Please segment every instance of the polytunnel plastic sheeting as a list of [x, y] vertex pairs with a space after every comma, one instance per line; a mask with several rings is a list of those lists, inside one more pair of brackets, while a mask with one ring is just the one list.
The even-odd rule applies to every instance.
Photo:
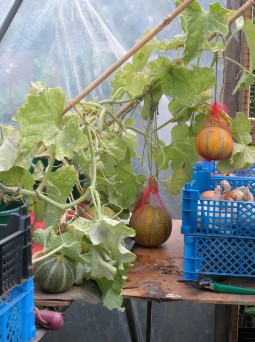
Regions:
[[[0, 96], [0, 122], [5, 123], [10, 122], [11, 118], [23, 101], [29, 89], [31, 81], [41, 81], [52, 87], [61, 86], [66, 93], [69, 99], [74, 97], [83, 89], [98, 77], [133, 45], [149, 27], [153, 27], [158, 23], [175, 8], [175, 1], [161, 0], [157, 2], [150, 0], [145, 1], [127, 0], [111, 0], [107, 1], [101, 0], [46, 0], [42, 1], [34, 0], [23, 0], [18, 12], [14, 18], [0, 45], [0, 71], [1, 75]], [[181, 32], [178, 18], [157, 35], [157, 37], [172, 38], [175, 34]], [[111, 89], [108, 84], [110, 78], [92, 92], [91, 96], [95, 95], [101, 98], [108, 97]], [[3, 16], [7, 13], [14, 0], [1, 0], [0, 4]], [[206, 10], [211, 1], [203, 0], [200, 5]], [[162, 112], [168, 111], [164, 99]]]
[[[22, 103], [30, 87], [31, 81], [41, 81], [51, 87], [61, 86], [69, 99], [73, 98], [83, 89], [98, 77], [131, 47], [149, 27], [154, 27], [175, 8], [175, 1], [163, 0], [156, 1], [152, 0], [143, 1], [131, 0], [72, 0], [23, 0], [19, 10], [0, 44], [0, 72], [1, 76], [0, 91], [0, 123], [9, 123], [16, 110]], [[175, 218], [180, 218], [180, 200], [170, 197], [162, 187], [161, 196], [165, 204], [173, 214]], [[180, 33], [179, 19], [177, 18], [156, 37], [173, 38], [175, 34]], [[96, 96], [101, 99], [109, 96], [111, 89], [108, 85], [111, 76], [101, 84], [88, 97]], [[168, 100], [164, 97], [160, 103], [159, 110], [159, 125], [169, 117]], [[159, 133], [159, 138], [167, 142], [170, 140], [170, 125], [166, 125]], [[142, 166], [134, 165], [140, 172], [141, 167], [145, 175], [149, 175], [149, 168], [146, 163]], [[206, 11], [211, 1], [204, 0], [199, 2]], [[141, 152], [143, 148], [143, 142], [141, 138], [138, 148]], [[8, 6], [7, 0], [0, 0], [0, 4]], [[168, 175], [169, 171], [162, 172], [161, 179]], [[144, 124], [138, 119], [138, 128]], [[225, 6], [225, 0], [220, 2]]]
[[[142, 1], [126, 0], [118, 1], [120, 0], [90, 0], [98, 14], [103, 20], [108, 27], [125, 49], [129, 49], [133, 45], [135, 40], [142, 36], [146, 29], [154, 26], [162, 20], [171, 12], [175, 10], [175, 1], [161, 0], [157, 1], [153, 0]], [[173, 37], [176, 33], [180, 32], [180, 26], [177, 18], [174, 23], [164, 28], [156, 37], [165, 38]]]
[[[152, 17], [151, 8], [145, 5], [147, 12], [140, 7], [140, 11], [134, 10], [135, 0], [121, 2], [109, 3], [107, 8], [103, 6], [104, 10], [100, 12], [96, 1], [82, 0], [50, 0], [46, 1], [24, 0], [3, 39], [0, 45], [0, 70], [2, 81], [0, 87], [0, 122], [5, 123], [10, 122], [11, 118], [23, 101], [32, 81], [41, 81], [50, 86], [61, 86], [69, 98], [73, 98], [83, 89], [98, 77], [120, 57], [125, 53], [123, 46], [132, 45], [149, 26], [155, 25], [162, 20], [162, 14], [167, 15], [171, 8], [167, 0], [161, 0], [160, 12], [155, 11]], [[118, 26], [116, 22], [120, 15], [120, 13], [135, 17], [131, 30], [117, 34]], [[111, 89], [108, 85], [109, 78], [90, 95], [96, 95], [101, 98], [108, 97]], [[106, 10], [109, 15], [106, 24], [101, 17]], [[110, 26], [110, 22], [116, 23]]]
[[[70, 98], [74, 97], [104, 71], [118, 58], [123, 55], [124, 50], [97, 14], [89, 1], [54, 0], [41, 2], [32, 0], [23, 2], [0, 46], [0, 71], [2, 79], [0, 95], [1, 117], [2, 122], [9, 121], [16, 109], [22, 102], [30, 86], [30, 82], [39, 80], [50, 86], [61, 86]], [[106, 96], [107, 90], [102, 86], [97, 88], [97, 95]]]
[[1, 0], [0, 3], [0, 27], [5, 20], [9, 12], [9, 11], [14, 3], [16, 1], [14, 0]]

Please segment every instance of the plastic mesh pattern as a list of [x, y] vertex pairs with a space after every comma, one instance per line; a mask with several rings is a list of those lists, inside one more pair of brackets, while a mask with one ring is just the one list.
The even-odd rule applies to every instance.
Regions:
[[[217, 164], [213, 161], [209, 162], [204, 160], [201, 162], [197, 163], [197, 166], [196, 164], [195, 169], [200, 166], [201, 167], [206, 170], [211, 172], [213, 174], [221, 174], [219, 170], [217, 168]], [[231, 174], [242, 177], [254, 177], [255, 179], [255, 162], [253, 165], [246, 169], [234, 170], [236, 171], [231, 172]], [[254, 102], [255, 100], [255, 87], [254, 89]], [[254, 103], [254, 112], [255, 110], [255, 101]], [[255, 116], [255, 111], [254, 113], [254, 118]]]
[[13, 287], [18, 281], [17, 277], [17, 273], [20, 274], [20, 270], [22, 266], [22, 258], [17, 259], [17, 256], [22, 256], [22, 242], [23, 236], [21, 232], [16, 237], [7, 242], [0, 247], [0, 254], [2, 262], [2, 292], [6, 291]]
[[[182, 195], [182, 234], [184, 234], [184, 279], [197, 280], [200, 274], [232, 276], [240, 276], [255, 277], [255, 202], [235, 201], [200, 199], [200, 195], [204, 190], [215, 189], [226, 176], [220, 175], [213, 176], [209, 170], [200, 166], [194, 171], [192, 182], [185, 185]], [[248, 186], [253, 195], [255, 195], [255, 177], [248, 177], [228, 176], [227, 179], [233, 189], [242, 186]]]
[[197, 280], [200, 274], [209, 275], [238, 276], [255, 277], [255, 238], [238, 238], [203, 235], [184, 235], [184, 279], [188, 279]]
[[0, 298], [0, 341], [7, 342], [23, 342], [32, 340], [35, 336], [36, 332], [35, 324], [34, 311], [34, 296], [33, 277], [21, 285], [16, 287], [10, 291]]
[[33, 276], [32, 267], [32, 257], [31, 234], [30, 216], [28, 215], [27, 208], [24, 206], [20, 208], [19, 213], [11, 214], [8, 220], [8, 224], [0, 224], [1, 239], [0, 240], [0, 295], [1, 295], [10, 290], [17, 285], [21, 284], [23, 280]]
[[194, 227], [196, 232], [199, 233], [240, 236], [255, 237], [255, 203], [236, 201], [231, 201], [199, 200], [198, 203], [197, 212], [193, 214], [196, 215], [196, 227]]

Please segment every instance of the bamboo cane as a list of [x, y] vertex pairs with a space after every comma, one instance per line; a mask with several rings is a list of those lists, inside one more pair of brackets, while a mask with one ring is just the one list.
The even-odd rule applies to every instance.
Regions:
[[[231, 24], [239, 17], [254, 5], [255, 5], [255, 0], [248, 0], [245, 4], [238, 9], [233, 16], [229, 18], [229, 24]], [[129, 102], [119, 111], [116, 113], [116, 117], [118, 118], [125, 114], [125, 112], [131, 108], [133, 103]], [[106, 127], [111, 125], [114, 121], [111, 117], [103, 127], [104, 130]], [[216, 33], [214, 32], [210, 34], [208, 38], [208, 41], [212, 40], [215, 37]]]
[[187, 7], [195, 0], [186, 0], [156, 26], [137, 43], [129, 50], [118, 60], [110, 67], [100, 76], [88, 86], [79, 94], [73, 99], [69, 101], [69, 102], [64, 109], [62, 115], [68, 111], [80, 101], [100, 84], [115, 71], [132, 56], [136, 52], [161, 31], [168, 25]]
[[[238, 9], [233, 16], [229, 18], [229, 24], [231, 24], [244, 13], [254, 5], [255, 5], [255, 0], [248, 0], [245, 4]], [[215, 32], [214, 32], [209, 35], [208, 40], [210, 40], [214, 38], [216, 34]]]
[[251, 7], [255, 5], [255, 0], [248, 0], [246, 3], [237, 10], [236, 9], [235, 15], [230, 18], [229, 22], [230, 24], [232, 23], [246, 11], [251, 8]]
[[[115, 71], [132, 56], [136, 52], [161, 31], [172, 22], [174, 18], [178, 16], [183, 10], [191, 4], [195, 0], [186, 0], [166, 17], [146, 35], [136, 44], [119, 59], [100, 76], [88, 86], [79, 94], [66, 105], [63, 111], [62, 116], [67, 112], [100, 84]], [[255, 4], [255, 0], [249, 0], [235, 12], [235, 15], [229, 18], [229, 24], [232, 23], [246, 11], [251, 8]], [[121, 111], [120, 116], [125, 113], [124, 108], [131, 109], [131, 103], [128, 103]], [[215, 37], [215, 33], [212, 33], [208, 38], [209, 41]], [[111, 124], [111, 119], [110, 121], [107, 125]]]

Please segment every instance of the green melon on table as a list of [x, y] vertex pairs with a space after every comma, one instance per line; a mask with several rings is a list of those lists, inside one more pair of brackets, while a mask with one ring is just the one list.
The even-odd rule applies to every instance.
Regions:
[[75, 279], [75, 266], [73, 262], [69, 259], [63, 255], [57, 255], [55, 254], [50, 256], [45, 259], [35, 262], [34, 269], [34, 277], [35, 281], [39, 286], [42, 290], [52, 293], [60, 293], [66, 291], [73, 286]]

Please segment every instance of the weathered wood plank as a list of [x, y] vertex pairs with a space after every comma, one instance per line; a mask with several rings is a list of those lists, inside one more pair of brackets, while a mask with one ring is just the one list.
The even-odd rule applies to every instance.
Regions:
[[[138, 256], [132, 268], [128, 273], [128, 277], [122, 293], [124, 297], [133, 299], [161, 301], [165, 302], [170, 301], [181, 301], [198, 303], [244, 305], [255, 305], [255, 296], [251, 295], [243, 295], [219, 293], [193, 288], [177, 281], [178, 279], [182, 279], [183, 265], [183, 236], [180, 232], [181, 224], [181, 220], [174, 220], [172, 233], [168, 241], [158, 248], [147, 248], [135, 246], [132, 251]], [[255, 288], [254, 278], [245, 278], [231, 277], [224, 282], [235, 285], [246, 287]]]
[[[242, 111], [242, 95], [239, 91], [234, 97], [232, 94], [235, 86], [237, 82], [240, 75], [240, 68], [235, 64], [230, 62], [226, 60], [224, 70], [224, 81], [223, 85], [224, 89], [223, 94], [223, 101], [227, 106], [229, 110], [229, 115], [234, 118], [236, 111]], [[226, 54], [228, 57], [233, 59], [240, 63], [244, 62], [243, 61], [243, 55], [244, 41], [241, 34], [238, 34], [236, 39], [233, 40], [230, 45], [226, 52]], [[241, 7], [246, 1], [242, 0], [227, 0], [227, 8], [235, 10]], [[235, 28], [234, 23], [230, 27], [230, 35]]]

